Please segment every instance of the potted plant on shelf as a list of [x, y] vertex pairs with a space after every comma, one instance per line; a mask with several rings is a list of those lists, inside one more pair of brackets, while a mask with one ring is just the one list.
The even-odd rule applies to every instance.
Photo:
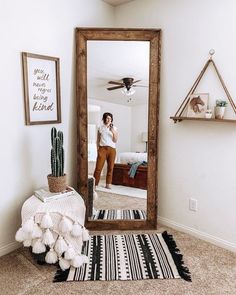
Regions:
[[216, 100], [215, 113], [215, 118], [218, 119], [223, 119], [225, 111], [225, 109], [227, 105], [227, 101], [221, 100]]
[[48, 180], [49, 190], [51, 192], [61, 192], [65, 191], [67, 186], [66, 181], [66, 174], [64, 174], [64, 158], [63, 137], [63, 132], [61, 131], [57, 131], [55, 127], [54, 126], [51, 130], [51, 145], [52, 143], [51, 152], [51, 172], [52, 173], [47, 176]]

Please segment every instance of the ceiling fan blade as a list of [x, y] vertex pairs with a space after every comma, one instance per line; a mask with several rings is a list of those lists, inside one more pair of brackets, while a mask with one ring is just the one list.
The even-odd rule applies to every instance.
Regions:
[[116, 86], [107, 88], [107, 90], [112, 90], [119, 89], [125, 87], [122, 85], [118, 86]]
[[133, 82], [132, 83], [132, 84], [136, 83], [141, 81], [142, 80], [137, 80]]
[[108, 84], [120, 85], [124, 86], [124, 83], [122, 82], [109, 81]]
[[141, 87], [148, 88], [148, 86], [146, 85], [132, 85], [132, 87]]

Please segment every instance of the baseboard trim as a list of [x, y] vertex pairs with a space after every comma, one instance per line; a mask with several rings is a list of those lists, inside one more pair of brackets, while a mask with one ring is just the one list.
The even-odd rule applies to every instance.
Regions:
[[[233, 252], [236, 252], [236, 244], [227, 241], [219, 238], [197, 230], [179, 223], [173, 221], [169, 219], [159, 216], [158, 218], [158, 222], [159, 222], [163, 225], [173, 228], [191, 235], [208, 242]], [[13, 242], [8, 244], [4, 246], [0, 247], [0, 257], [9, 253], [21, 247], [21, 244], [15, 241]]]
[[14, 242], [8, 244], [4, 246], [0, 247], [0, 257], [9, 253], [21, 247], [22, 245], [18, 242], [14, 241]]
[[227, 241], [200, 231], [184, 225], [182, 224], [177, 223], [169, 219], [159, 216], [157, 221], [164, 225], [178, 230], [186, 233], [191, 235], [208, 242], [218, 246], [226, 249], [233, 252], [236, 252], [236, 244], [232, 243]]

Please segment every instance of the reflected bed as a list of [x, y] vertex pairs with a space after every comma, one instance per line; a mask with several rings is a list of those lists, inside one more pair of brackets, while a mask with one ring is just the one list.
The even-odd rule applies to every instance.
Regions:
[[124, 152], [119, 154], [117, 158], [117, 163], [123, 164], [127, 164], [130, 163], [130, 164], [138, 162], [147, 162], [147, 153], [137, 152]]

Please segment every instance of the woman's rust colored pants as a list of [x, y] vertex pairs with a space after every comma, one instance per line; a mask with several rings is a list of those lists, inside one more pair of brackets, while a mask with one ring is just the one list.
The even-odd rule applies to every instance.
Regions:
[[107, 167], [106, 184], [111, 184], [112, 182], [113, 170], [116, 154], [116, 149], [109, 146], [100, 146], [98, 150], [98, 153], [97, 158], [95, 172], [94, 170], [95, 185], [98, 185], [100, 178], [100, 177], [105, 161], [107, 161]]

